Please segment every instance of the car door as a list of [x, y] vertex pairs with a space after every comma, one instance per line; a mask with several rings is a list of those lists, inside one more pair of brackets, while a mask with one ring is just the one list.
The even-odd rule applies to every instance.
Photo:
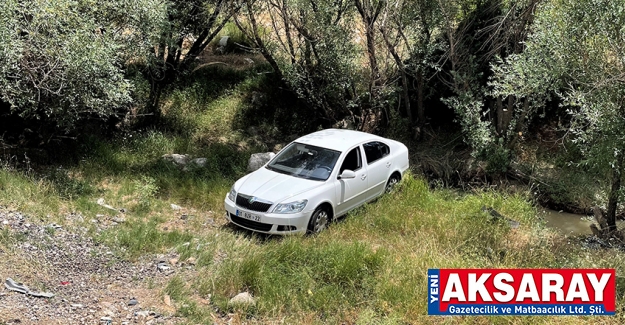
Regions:
[[[337, 201], [335, 215], [341, 215], [362, 204], [367, 201], [368, 182], [368, 178], [366, 166], [364, 166], [361, 148], [358, 146], [349, 151], [340, 165], [338, 173], [339, 176], [335, 185]], [[355, 174], [355, 178], [349, 178], [341, 179], [340, 176], [344, 170], [352, 170]]]
[[363, 144], [363, 148], [365, 153], [365, 158], [367, 170], [368, 171], [369, 187], [367, 194], [367, 200], [373, 199], [382, 194], [385, 188], [388, 179], [390, 175], [390, 168], [392, 164], [390, 160], [390, 147], [385, 143], [378, 141], [374, 141]]

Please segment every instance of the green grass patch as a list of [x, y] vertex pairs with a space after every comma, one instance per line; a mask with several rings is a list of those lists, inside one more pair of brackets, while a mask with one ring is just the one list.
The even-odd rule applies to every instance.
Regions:
[[132, 258], [147, 254], [160, 252], [166, 249], [187, 243], [193, 239], [193, 235], [189, 233], [176, 230], [170, 231], [163, 231], [158, 229], [158, 223], [154, 220], [147, 222], [140, 221], [125, 223], [115, 228], [110, 229], [101, 233], [98, 237], [99, 240], [112, 246], [122, 248], [127, 255]]

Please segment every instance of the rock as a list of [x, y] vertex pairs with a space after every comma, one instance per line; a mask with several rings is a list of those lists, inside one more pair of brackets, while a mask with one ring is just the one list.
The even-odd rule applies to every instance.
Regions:
[[168, 306], [171, 306], [171, 299], [169, 295], [165, 295], [163, 299], [165, 304]]
[[225, 47], [228, 43], [228, 41], [230, 37], [228, 36], [222, 36], [218, 43], [218, 46]]
[[169, 262], [170, 264], [175, 266], [178, 262], [178, 258], [173, 258], [169, 260]]
[[111, 324], [112, 320], [112, 318], [110, 317], [101, 317], [100, 320], [101, 323], [107, 324]]
[[250, 172], [257, 170], [263, 166], [275, 156], [275, 153], [271, 152], [268, 152], [264, 153], [258, 153], [252, 154], [249, 160], [248, 165], [247, 171]]
[[71, 304], [71, 307], [80, 309], [84, 308], [84, 305], [80, 304]]
[[207, 158], [196, 158], [192, 160], [191, 163], [196, 166], [201, 168], [205, 166], [207, 162]]
[[118, 217], [116, 217], [112, 219], [113, 221], [114, 222], [119, 223], [123, 223], [127, 220], [125, 218], [117, 216]]
[[57, 230], [62, 228], [63, 227], [55, 223], [50, 223], [52, 224], [48, 225], [48, 228], [51, 228]]
[[186, 264], [187, 263], [191, 265], [196, 265], [196, 259], [194, 257], [190, 257], [186, 260]]
[[492, 217], [493, 220], [504, 220], [508, 223], [511, 228], [515, 229], [519, 227], [520, 223], [519, 222], [504, 216], [494, 209], [489, 207], [483, 206], [482, 211], [489, 213]]
[[182, 170], [186, 172], [192, 171], [201, 168], [205, 167], [207, 163], [207, 158], [195, 158], [188, 163], [190, 164], [183, 165], [183, 166]]
[[132, 300], [131, 298], [127, 304], [129, 306], [133, 306], [138, 304], [138, 300], [134, 298], [132, 298]]
[[173, 210], [180, 210], [181, 208], [181, 207], [175, 204], [172, 204], [170, 205]]
[[148, 317], [150, 313], [148, 312], [150, 311], [137, 311], [136, 313], [135, 311], [135, 316], [139, 317], [143, 317], [144, 318]]
[[163, 161], [172, 162], [176, 165], [180, 166], [184, 166], [188, 164], [189, 160], [189, 155], [183, 154], [166, 154], [162, 156]]
[[117, 211], [119, 210], [115, 208], [110, 205], [106, 204], [104, 199], [102, 198], [100, 198], [95, 202], [99, 205], [106, 208]]
[[229, 304], [233, 305], [248, 306], [254, 306], [255, 304], [255, 299], [250, 293], [246, 292], [243, 292], [238, 294], [234, 297], [230, 299]]

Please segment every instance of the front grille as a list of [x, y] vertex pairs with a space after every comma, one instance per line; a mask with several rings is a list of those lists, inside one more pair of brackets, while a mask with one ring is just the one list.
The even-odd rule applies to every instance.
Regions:
[[265, 232], [270, 230], [272, 226], [271, 224], [267, 224], [254, 221], [239, 217], [231, 213], [230, 212], [230, 217], [232, 221], [234, 223], [247, 228], [260, 231], [265, 231]]
[[272, 204], [271, 203], [267, 203], [256, 201], [252, 203], [249, 202], [251, 197], [251, 196], [244, 195], [240, 194], [237, 194], [236, 201], [236, 205], [243, 208], [253, 211], [260, 212], [267, 212], [269, 208], [270, 208]]

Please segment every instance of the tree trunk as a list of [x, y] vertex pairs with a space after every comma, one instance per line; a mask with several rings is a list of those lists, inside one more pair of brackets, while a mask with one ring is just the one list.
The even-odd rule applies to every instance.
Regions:
[[[366, 25], [367, 51], [368, 56], [370, 64], [371, 72], [371, 85], [373, 89], [378, 85], [380, 77], [379, 72], [375, 51], [375, 32], [373, 28], [373, 22], [371, 21], [365, 20]], [[372, 88], [372, 92], [374, 91]]]
[[425, 84], [421, 68], [418, 69], [417, 76], [417, 106], [418, 126], [421, 130], [425, 124], [425, 117], [424, 96], [424, 92]]
[[411, 126], [413, 123], [412, 111], [410, 103], [408, 85], [408, 79], [405, 70], [401, 69], [400, 70], [402, 81], [402, 91], [403, 89], [402, 95], [405, 107], [407, 117]]
[[496, 132], [498, 136], [502, 136], [503, 122], [503, 101], [501, 97], [496, 98], [496, 107], [497, 111], [496, 116]]
[[371, 72], [370, 91], [373, 97], [377, 97], [373, 93], [378, 91], [376, 89], [380, 81], [380, 76], [379, 69], [376, 57], [375, 44], [375, 24], [382, 7], [381, 5], [374, 6], [371, 1], [366, 1], [356, 0], [355, 5], [364, 23], [366, 40], [367, 52]]
[[[266, 46], [265, 42], [261, 38], [259, 34], [259, 27], [255, 17], [255, 13], [252, 12], [252, 6], [250, 0], [245, 1], [249, 13], [248, 17], [250, 21], [253, 37], [256, 44], [260, 49], [260, 51], [265, 60], [268, 62], [281, 81], [282, 79], [282, 72], [278, 64]], [[235, 22], [241, 30], [243, 30], [236, 20]]]
[[616, 213], [619, 193], [621, 185], [621, 173], [623, 162], [623, 154], [619, 152], [617, 155], [617, 160], [615, 164], [612, 169], [611, 183], [611, 187], [609, 195], [606, 218], [609, 232], [613, 232], [617, 229], [616, 224]]

